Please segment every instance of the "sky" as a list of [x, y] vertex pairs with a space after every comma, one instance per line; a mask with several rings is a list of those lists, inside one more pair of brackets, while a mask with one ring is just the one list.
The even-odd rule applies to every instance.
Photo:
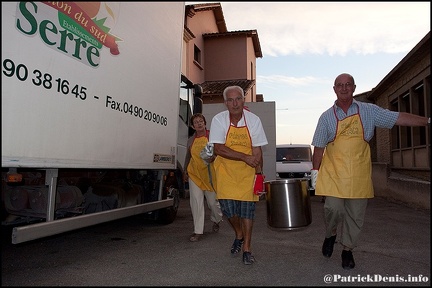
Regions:
[[[318, 119], [323, 112], [332, 106], [336, 98], [333, 88], [334, 80], [340, 73], [350, 73], [354, 78], [357, 86], [354, 95], [372, 90], [423, 38], [430, 30], [430, 2], [220, 2], [228, 31], [245, 30], [257, 30], [263, 57], [256, 60], [257, 94], [263, 94], [264, 101], [274, 101], [276, 105], [276, 144], [311, 144]], [[186, 4], [207, 3], [216, 1], [201, 1], [199, 2], [186, 2]]]

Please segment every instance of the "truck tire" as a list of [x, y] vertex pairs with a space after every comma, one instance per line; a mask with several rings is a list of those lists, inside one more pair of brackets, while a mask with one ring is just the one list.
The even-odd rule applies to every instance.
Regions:
[[157, 223], [164, 225], [171, 224], [175, 220], [179, 206], [180, 200], [180, 188], [183, 183], [181, 178], [182, 174], [181, 170], [177, 169], [177, 170], [168, 172], [170, 173], [165, 183], [163, 199], [174, 198], [173, 206], [158, 210], [155, 219]]
[[180, 201], [180, 195], [179, 190], [173, 187], [170, 187], [168, 193], [168, 198], [172, 198], [174, 199], [173, 204], [173, 206], [162, 209], [161, 209], [157, 211], [156, 222], [160, 224], [165, 225], [173, 223], [177, 215], [178, 210]]

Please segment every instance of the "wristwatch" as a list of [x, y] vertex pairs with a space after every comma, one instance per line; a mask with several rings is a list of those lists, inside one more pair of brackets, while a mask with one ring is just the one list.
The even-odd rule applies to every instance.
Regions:
[[431, 117], [428, 117], [428, 122], [427, 122], [429, 126], [431, 123]]

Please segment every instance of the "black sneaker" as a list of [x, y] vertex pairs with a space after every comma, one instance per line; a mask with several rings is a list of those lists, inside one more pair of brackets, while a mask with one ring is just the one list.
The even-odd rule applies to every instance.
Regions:
[[244, 252], [243, 255], [243, 262], [245, 265], [249, 265], [253, 264], [255, 260], [254, 256], [251, 255], [251, 252]]
[[336, 235], [330, 237], [325, 239], [323, 243], [322, 249], [322, 253], [324, 256], [329, 258], [332, 255], [335, 241], [336, 239]]
[[348, 250], [343, 250], [342, 253], [341, 257], [342, 259], [342, 265], [343, 269], [349, 270], [350, 269], [354, 268], [355, 266], [354, 257], [353, 259], [352, 251]]
[[232, 245], [231, 250], [231, 255], [234, 256], [238, 254], [241, 250], [243, 242], [244, 242], [243, 238], [241, 239], [235, 239]]

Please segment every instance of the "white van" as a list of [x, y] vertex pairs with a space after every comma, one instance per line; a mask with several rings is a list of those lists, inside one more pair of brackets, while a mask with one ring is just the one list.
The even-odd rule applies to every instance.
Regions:
[[[276, 179], [299, 178], [308, 178], [310, 181], [310, 175], [312, 167], [312, 150], [310, 145], [306, 144], [280, 144], [276, 146]], [[309, 190], [314, 192], [309, 182]]]

